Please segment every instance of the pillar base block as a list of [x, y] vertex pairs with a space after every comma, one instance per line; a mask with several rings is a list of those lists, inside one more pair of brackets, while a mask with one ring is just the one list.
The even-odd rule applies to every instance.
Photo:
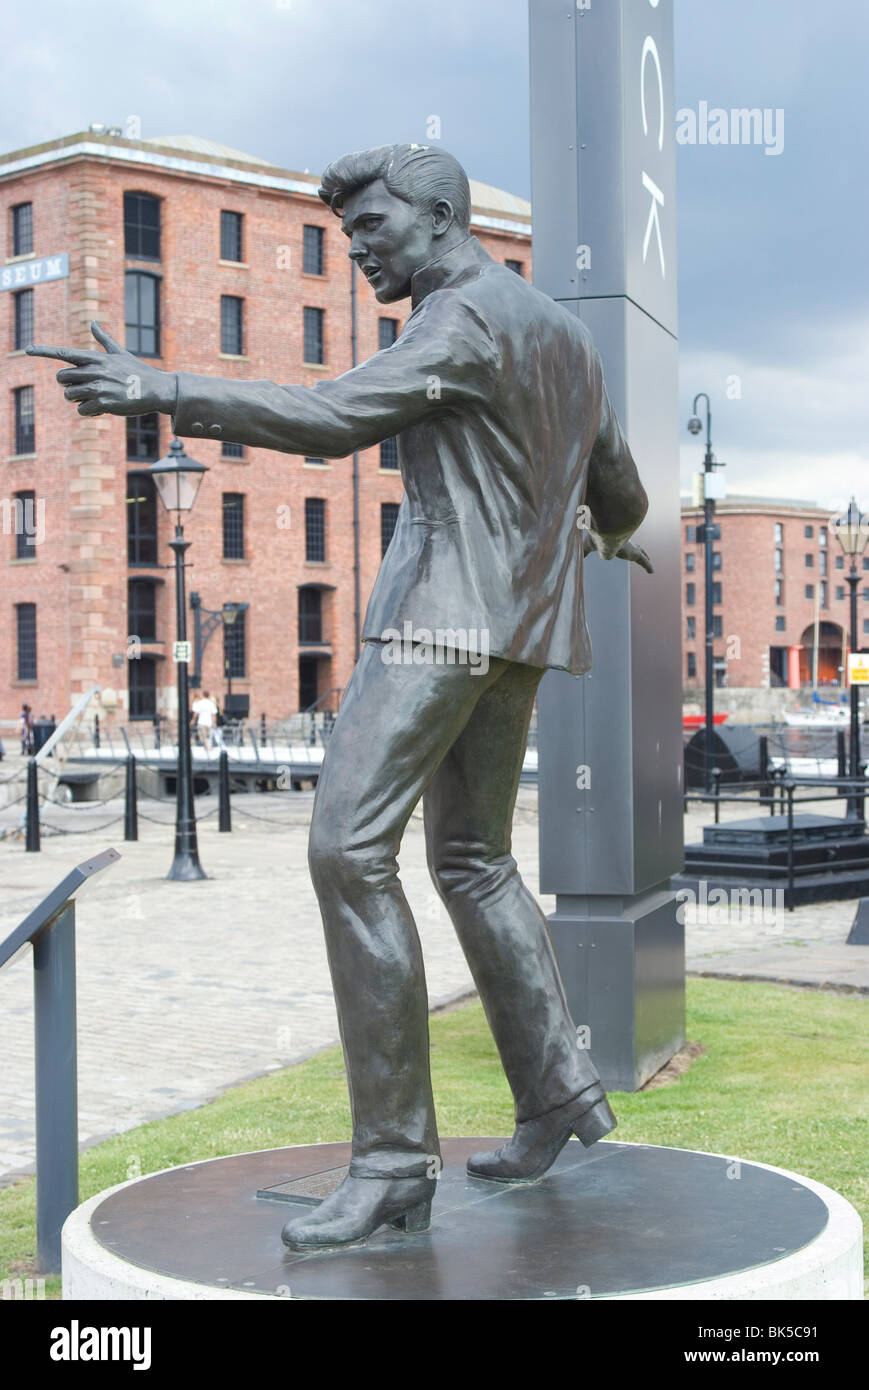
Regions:
[[547, 920], [575, 1026], [588, 1028], [588, 1045], [607, 1090], [636, 1091], [685, 1044], [685, 963], [684, 924], [677, 919], [678, 908], [674, 893], [663, 887], [629, 898], [557, 895], [556, 910]]

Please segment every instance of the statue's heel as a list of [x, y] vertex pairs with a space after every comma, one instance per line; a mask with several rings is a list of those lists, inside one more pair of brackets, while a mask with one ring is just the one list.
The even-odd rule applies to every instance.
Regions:
[[607, 1099], [603, 1098], [578, 1118], [573, 1127], [573, 1132], [585, 1147], [589, 1147], [615, 1129], [617, 1121]]
[[410, 1208], [399, 1216], [391, 1220], [388, 1224], [408, 1234], [422, 1232], [429, 1230], [432, 1201], [430, 1198]]

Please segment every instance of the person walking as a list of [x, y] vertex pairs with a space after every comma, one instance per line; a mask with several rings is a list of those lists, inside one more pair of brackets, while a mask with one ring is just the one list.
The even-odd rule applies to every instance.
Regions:
[[196, 720], [196, 732], [198, 741], [208, 750], [212, 749], [218, 712], [218, 706], [207, 690], [203, 690], [202, 695], [191, 703], [191, 711]]
[[20, 738], [22, 755], [28, 756], [32, 755], [34, 747], [33, 717], [31, 706], [23, 702], [20, 719]]

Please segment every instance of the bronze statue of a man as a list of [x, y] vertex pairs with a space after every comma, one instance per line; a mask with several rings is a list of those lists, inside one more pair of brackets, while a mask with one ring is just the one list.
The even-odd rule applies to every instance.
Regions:
[[[349, 1176], [318, 1208], [286, 1223], [282, 1238], [294, 1249], [320, 1248], [363, 1239], [387, 1221], [407, 1231], [427, 1228], [440, 1157], [430, 1078], [427, 994], [418, 934], [396, 871], [404, 826], [422, 796], [429, 867], [466, 954], [515, 1099], [516, 1132], [502, 1148], [468, 1160], [472, 1177], [523, 1183], [541, 1178], [573, 1133], [588, 1147], [616, 1125], [590, 1054], [577, 1043], [542, 912], [520, 878], [511, 850], [511, 823], [535, 692], [545, 668], [585, 673], [592, 659], [583, 608], [583, 553], [650, 563], [629, 538], [644, 518], [648, 501], [604, 388], [599, 357], [581, 321], [488, 255], [470, 233], [469, 181], [456, 159], [441, 149], [399, 144], [347, 155], [325, 170], [319, 195], [341, 219], [350, 252], [383, 304], [411, 297], [412, 312], [395, 344], [333, 381], [307, 388], [162, 371], [122, 350], [96, 323], [92, 332], [106, 351], [36, 347], [29, 351], [69, 363], [56, 377], [82, 415], [169, 413], [176, 435], [209, 437], [301, 455], [343, 457], [396, 435], [406, 497], [367, 609], [362, 653], [347, 688], [318, 781], [308, 858], [324, 925], [352, 1105], [353, 1139]], [[131, 374], [141, 383], [137, 400], [126, 395]], [[578, 530], [577, 511], [585, 505], [591, 524]]]

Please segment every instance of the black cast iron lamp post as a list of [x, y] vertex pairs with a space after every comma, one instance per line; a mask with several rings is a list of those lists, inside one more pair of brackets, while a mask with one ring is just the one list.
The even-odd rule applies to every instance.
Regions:
[[714, 626], [713, 603], [713, 546], [715, 501], [710, 494], [709, 480], [716, 466], [711, 444], [711, 409], [708, 393], [702, 392], [695, 396], [692, 407], [692, 415], [687, 423], [687, 428], [692, 435], [699, 435], [703, 429], [703, 422], [697, 413], [698, 401], [703, 398], [706, 403], [706, 450], [704, 458], [704, 531], [705, 579], [705, 756], [704, 781], [706, 794], [712, 792], [712, 784], [714, 717]]
[[[850, 591], [850, 651], [855, 654], [858, 650], [857, 590], [860, 580], [857, 568], [857, 561], [865, 549], [869, 538], [869, 518], [862, 514], [856, 500], [853, 496], [845, 513], [835, 518], [832, 524], [842, 550], [850, 559], [850, 569], [846, 577]], [[860, 687], [852, 681], [850, 687], [850, 754], [849, 777], [856, 781], [860, 774]], [[862, 818], [863, 803], [855, 788], [849, 799], [849, 815], [855, 818]]]
[[175, 536], [168, 543], [175, 553], [177, 621], [176, 661], [178, 696], [178, 760], [176, 786], [176, 817], [175, 856], [167, 878], [171, 880], [188, 881], [203, 879], [206, 875], [199, 862], [194, 806], [188, 683], [188, 647], [186, 627], [184, 556], [190, 542], [184, 539], [180, 516], [192, 509], [206, 467], [187, 457], [180, 439], [174, 438], [171, 443], [168, 455], [149, 467], [165, 509], [176, 512]]

